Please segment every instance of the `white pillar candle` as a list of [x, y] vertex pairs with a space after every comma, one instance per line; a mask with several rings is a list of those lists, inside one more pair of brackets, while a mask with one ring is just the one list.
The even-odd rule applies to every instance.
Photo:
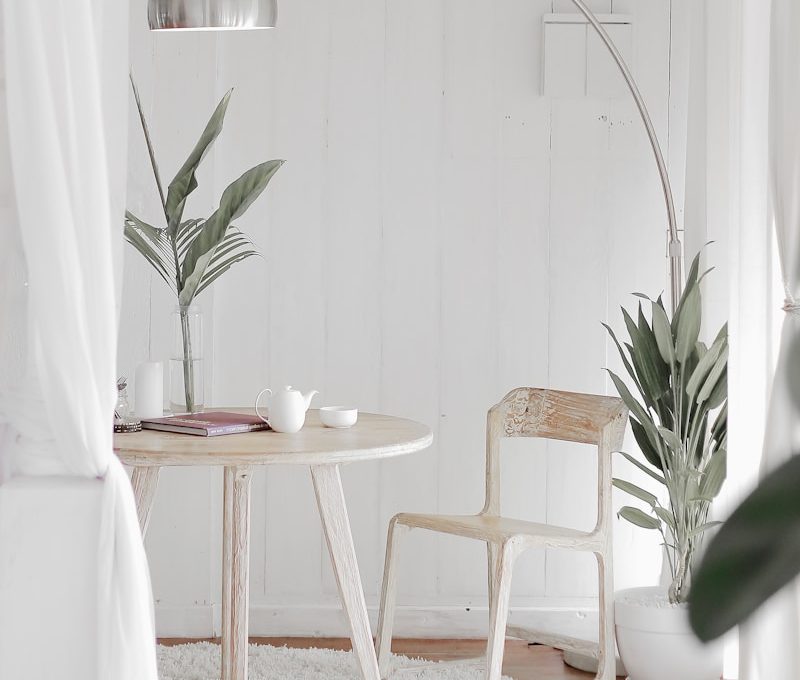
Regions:
[[135, 405], [134, 409], [136, 416], [141, 419], [163, 417], [163, 364], [159, 362], [144, 362], [137, 366], [135, 372]]

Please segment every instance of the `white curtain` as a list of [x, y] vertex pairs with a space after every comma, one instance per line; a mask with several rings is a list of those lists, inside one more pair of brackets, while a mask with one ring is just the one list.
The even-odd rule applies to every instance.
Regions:
[[[691, 19], [685, 23], [687, 128], [685, 221], [687, 250], [695, 250], [710, 239], [718, 242], [708, 250], [707, 263], [727, 273], [706, 287], [706, 316], [716, 319], [725, 312], [729, 316], [731, 349], [729, 372], [729, 475], [720, 509], [724, 518], [755, 485], [759, 476], [798, 451], [798, 410], [789, 394], [790, 381], [798, 382], [800, 375], [791, 368], [800, 364], [800, 318], [794, 306], [800, 294], [800, 45], [800, 8], [796, 0], [680, 0], [679, 5]], [[795, 680], [800, 677], [800, 599], [795, 585], [771, 600], [741, 631], [737, 664], [726, 664], [725, 678], [739, 677], [743, 680]], [[774, 246], [773, 220], [789, 312], [784, 316]], [[779, 322], [784, 322], [778, 357]]]
[[127, 2], [123, 0], [3, 0], [3, 15], [8, 127], [18, 223], [27, 272], [26, 349], [20, 355], [26, 366], [16, 387], [6, 385], [0, 399], [0, 430], [5, 475], [56, 474], [93, 477], [104, 481], [99, 553], [86, 558], [98, 561], [98, 680], [156, 680], [152, 599], [148, 571], [129, 481], [112, 450], [111, 423], [116, 396], [115, 379], [118, 290], [120, 281], [127, 124]]
[[[778, 364], [775, 372], [767, 422], [762, 471], [767, 473], [800, 451], [800, 128], [800, 6], [796, 0], [772, 0], [770, 49], [769, 108], [769, 177], [771, 218], [774, 224], [785, 296], [784, 308], [786, 312], [782, 328]], [[796, 581], [769, 601], [749, 625], [748, 632], [751, 652], [743, 665], [742, 677], [747, 680], [800, 679], [800, 582]], [[776, 297], [771, 303], [776, 307], [781, 303]]]

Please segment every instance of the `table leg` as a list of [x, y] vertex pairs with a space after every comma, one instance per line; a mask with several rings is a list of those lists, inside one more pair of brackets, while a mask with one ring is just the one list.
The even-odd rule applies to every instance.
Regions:
[[379, 672], [368, 617], [341, 481], [338, 465], [319, 465], [310, 467], [317, 503], [342, 603], [351, 628], [351, 641], [363, 680], [380, 680]]
[[222, 569], [223, 581], [222, 606], [222, 680], [247, 680], [249, 580], [250, 496], [251, 470], [250, 466], [225, 466], [224, 471], [223, 561]]
[[131, 483], [134, 494], [140, 528], [143, 538], [145, 537], [149, 523], [152, 506], [156, 491], [160, 471], [160, 467], [156, 466], [149, 466], [145, 467], [134, 467], [131, 479]]

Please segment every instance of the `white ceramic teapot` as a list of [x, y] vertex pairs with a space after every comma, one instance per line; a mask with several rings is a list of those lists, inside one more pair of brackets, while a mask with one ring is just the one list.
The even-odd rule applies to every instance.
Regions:
[[[311, 401], [318, 391], [312, 390], [304, 394], [290, 386], [286, 386], [274, 393], [269, 389], [263, 389], [256, 398], [255, 405], [256, 414], [276, 432], [289, 433], [296, 433], [303, 427], [306, 412], [310, 406]], [[269, 406], [269, 417], [265, 417], [259, 413], [259, 400], [264, 393], [270, 394], [271, 398]]]

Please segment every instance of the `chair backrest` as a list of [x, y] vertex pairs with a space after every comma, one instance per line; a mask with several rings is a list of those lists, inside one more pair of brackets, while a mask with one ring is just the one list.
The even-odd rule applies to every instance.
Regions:
[[598, 450], [598, 528], [610, 520], [611, 454], [622, 446], [628, 412], [621, 398], [553, 390], [523, 387], [514, 389], [489, 410], [487, 419], [486, 503], [484, 511], [490, 514], [500, 514], [500, 464], [499, 457], [500, 441], [507, 437], [536, 437], [596, 445]]

